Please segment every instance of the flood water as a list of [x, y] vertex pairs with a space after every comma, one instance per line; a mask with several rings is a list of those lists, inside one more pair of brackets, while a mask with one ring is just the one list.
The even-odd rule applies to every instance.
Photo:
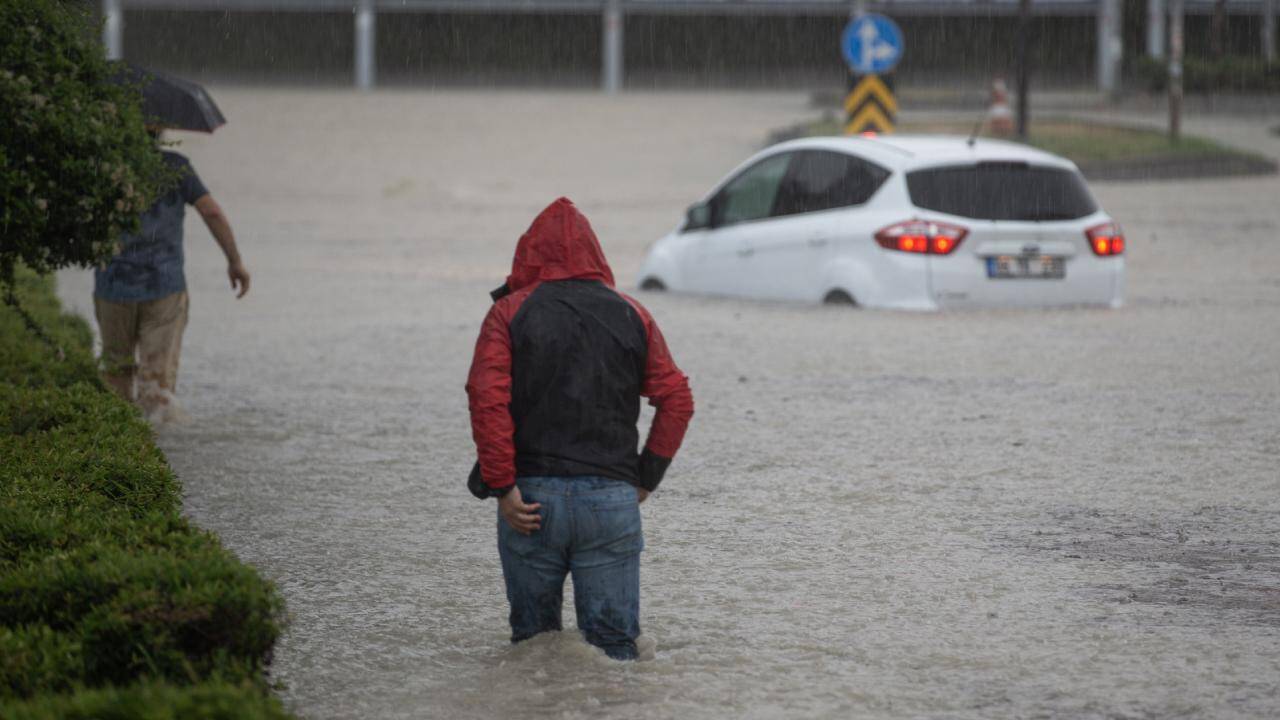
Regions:
[[[1125, 309], [917, 314], [643, 294], [693, 386], [699, 412], [661, 490], [643, 508], [642, 623], [646, 661], [614, 664], [567, 632], [511, 647], [494, 533], [495, 504], [472, 499], [463, 484], [474, 458], [463, 384], [488, 291], [504, 278], [516, 239], [547, 201], [568, 194], [591, 219], [624, 289], [632, 288], [642, 255], [717, 178], [759, 146], [767, 130], [807, 116], [803, 96], [786, 94], [380, 93], [212, 89], [231, 123], [213, 136], [184, 136], [182, 148], [230, 216], [254, 282], [248, 298], [233, 300], [218, 251], [192, 212], [186, 224], [191, 310], [178, 392], [192, 420], [161, 429], [160, 443], [185, 484], [188, 514], [281, 587], [291, 615], [271, 671], [288, 706], [304, 718], [1273, 717], [1280, 713], [1280, 179], [1094, 185], [1103, 204], [1128, 230], [1129, 292]], [[1280, 156], [1280, 138], [1245, 122], [1229, 131], [1261, 151]], [[70, 273], [61, 280], [67, 304], [88, 310], [92, 278]]]

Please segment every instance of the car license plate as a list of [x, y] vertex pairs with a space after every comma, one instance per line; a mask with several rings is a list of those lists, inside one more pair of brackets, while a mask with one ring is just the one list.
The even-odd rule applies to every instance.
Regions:
[[1061, 279], [1065, 277], [1065, 258], [1061, 256], [1039, 255], [1001, 255], [987, 257], [987, 274], [990, 279]]

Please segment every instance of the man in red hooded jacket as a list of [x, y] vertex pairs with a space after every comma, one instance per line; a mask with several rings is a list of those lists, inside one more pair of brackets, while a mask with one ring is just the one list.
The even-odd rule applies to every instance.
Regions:
[[[639, 302], [614, 290], [614, 278], [588, 221], [567, 198], [560, 198], [543, 210], [518, 242], [511, 272], [482, 325], [467, 385], [473, 434], [478, 449], [480, 474], [489, 494], [499, 498], [498, 542], [509, 603], [513, 643], [548, 630], [560, 630], [563, 587], [566, 574], [573, 573], [578, 627], [586, 640], [616, 659], [635, 659], [639, 624], [639, 555], [644, 545], [638, 506], [658, 485], [680, 445], [694, 408], [686, 377], [674, 363], [656, 323]], [[646, 444], [640, 453], [637, 426], [642, 395], [657, 409]]]

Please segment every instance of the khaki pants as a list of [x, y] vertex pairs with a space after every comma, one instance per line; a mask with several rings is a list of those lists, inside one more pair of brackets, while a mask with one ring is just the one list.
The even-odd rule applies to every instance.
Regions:
[[103, 376], [108, 385], [128, 401], [135, 401], [133, 380], [137, 380], [137, 403], [150, 418], [167, 420], [170, 414], [177, 411], [174, 395], [183, 333], [187, 324], [189, 299], [187, 292], [183, 291], [152, 301], [122, 304], [94, 297], [95, 311], [103, 344]]

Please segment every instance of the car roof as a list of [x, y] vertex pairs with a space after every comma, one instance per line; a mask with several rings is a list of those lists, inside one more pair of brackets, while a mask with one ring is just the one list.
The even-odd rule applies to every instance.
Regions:
[[970, 145], [968, 138], [960, 135], [920, 135], [894, 134], [871, 136], [829, 136], [804, 138], [790, 141], [771, 147], [770, 151], [809, 149], [821, 149], [854, 154], [893, 170], [908, 171], [925, 167], [980, 162], [1016, 161], [1074, 169], [1074, 163], [1059, 156], [1018, 143], [979, 137]]

